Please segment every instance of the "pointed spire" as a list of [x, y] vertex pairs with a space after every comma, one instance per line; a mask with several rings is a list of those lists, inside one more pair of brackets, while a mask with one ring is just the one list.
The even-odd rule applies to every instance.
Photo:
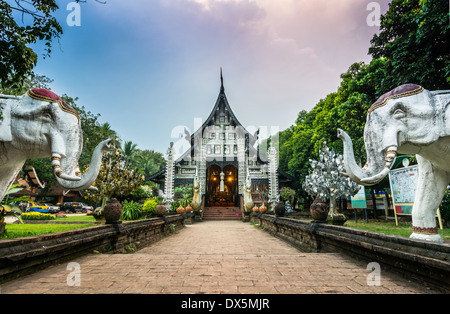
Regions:
[[223, 78], [222, 72], [222, 68], [221, 66], [220, 71], [221, 87], [220, 92], [223, 93], [224, 93], [224, 89]]

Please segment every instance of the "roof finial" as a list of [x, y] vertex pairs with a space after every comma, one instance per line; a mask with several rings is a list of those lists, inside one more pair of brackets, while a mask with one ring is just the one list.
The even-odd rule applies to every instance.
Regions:
[[220, 90], [222, 94], [224, 91], [223, 77], [222, 72], [222, 66], [220, 69], [221, 86], [221, 90]]

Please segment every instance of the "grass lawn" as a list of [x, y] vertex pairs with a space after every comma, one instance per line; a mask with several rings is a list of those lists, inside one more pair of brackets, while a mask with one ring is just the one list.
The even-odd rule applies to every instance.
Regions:
[[62, 218], [58, 217], [54, 220], [51, 221], [87, 221], [95, 223], [94, 222], [96, 221], [94, 217], [91, 215], [67, 215], [67, 216]]
[[[365, 220], [358, 220], [358, 224], [353, 220], [349, 220], [345, 222], [344, 226], [359, 229], [377, 232], [380, 233], [388, 234], [405, 237], [409, 237], [412, 232], [411, 227], [411, 223], [400, 223], [397, 227], [394, 222], [370, 222], [366, 223]], [[441, 235], [444, 240], [449, 241], [450, 239], [450, 229], [438, 229], [438, 233]]]
[[0, 239], [11, 239], [15, 238], [24, 237], [36, 236], [36, 235], [53, 233], [70, 230], [88, 227], [95, 225], [93, 224], [71, 224], [67, 225], [61, 224], [7, 224], [5, 231], [0, 237]]

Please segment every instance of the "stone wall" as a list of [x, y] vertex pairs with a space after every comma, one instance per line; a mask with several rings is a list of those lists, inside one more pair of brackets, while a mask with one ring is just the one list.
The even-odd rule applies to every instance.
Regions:
[[450, 245], [412, 239], [328, 224], [312, 223], [288, 218], [284, 218], [267, 215], [253, 215], [252, 222], [257, 224], [264, 230], [292, 244], [305, 252], [334, 252], [343, 253], [370, 263], [375, 262], [379, 263], [382, 269], [392, 271], [409, 279], [423, 284], [446, 293], [450, 293]]
[[184, 217], [179, 215], [141, 220], [112, 225], [108, 224], [45, 235], [0, 241], [0, 283], [26, 274], [34, 272], [53, 264], [63, 262], [94, 251], [124, 253], [133, 251], [171, 234], [184, 227]]

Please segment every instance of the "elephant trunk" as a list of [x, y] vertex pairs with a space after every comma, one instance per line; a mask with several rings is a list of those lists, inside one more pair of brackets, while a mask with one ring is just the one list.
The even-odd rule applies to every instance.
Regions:
[[[341, 129], [338, 129], [338, 137], [343, 141], [344, 147], [344, 163], [346, 171], [343, 175], [346, 175], [359, 184], [368, 186], [377, 184], [379, 182], [388, 174], [393, 163], [397, 155], [397, 146], [393, 145], [389, 147], [384, 151], [378, 152], [368, 151], [368, 161], [363, 168], [360, 168], [355, 161], [352, 141], [349, 135]], [[381, 156], [374, 156], [374, 154], [379, 155]]]
[[[88, 169], [84, 175], [80, 176], [81, 174], [78, 164], [74, 165], [66, 165], [67, 161], [63, 156], [63, 158], [57, 153], [52, 153], [52, 165], [55, 176], [58, 183], [65, 188], [71, 190], [97, 189], [92, 185], [96, 179], [100, 169], [102, 157], [104, 149], [108, 148], [111, 140], [109, 139], [98, 144], [93, 153], [90, 165]], [[62, 169], [74, 169], [74, 175], [70, 175], [65, 173]]]

